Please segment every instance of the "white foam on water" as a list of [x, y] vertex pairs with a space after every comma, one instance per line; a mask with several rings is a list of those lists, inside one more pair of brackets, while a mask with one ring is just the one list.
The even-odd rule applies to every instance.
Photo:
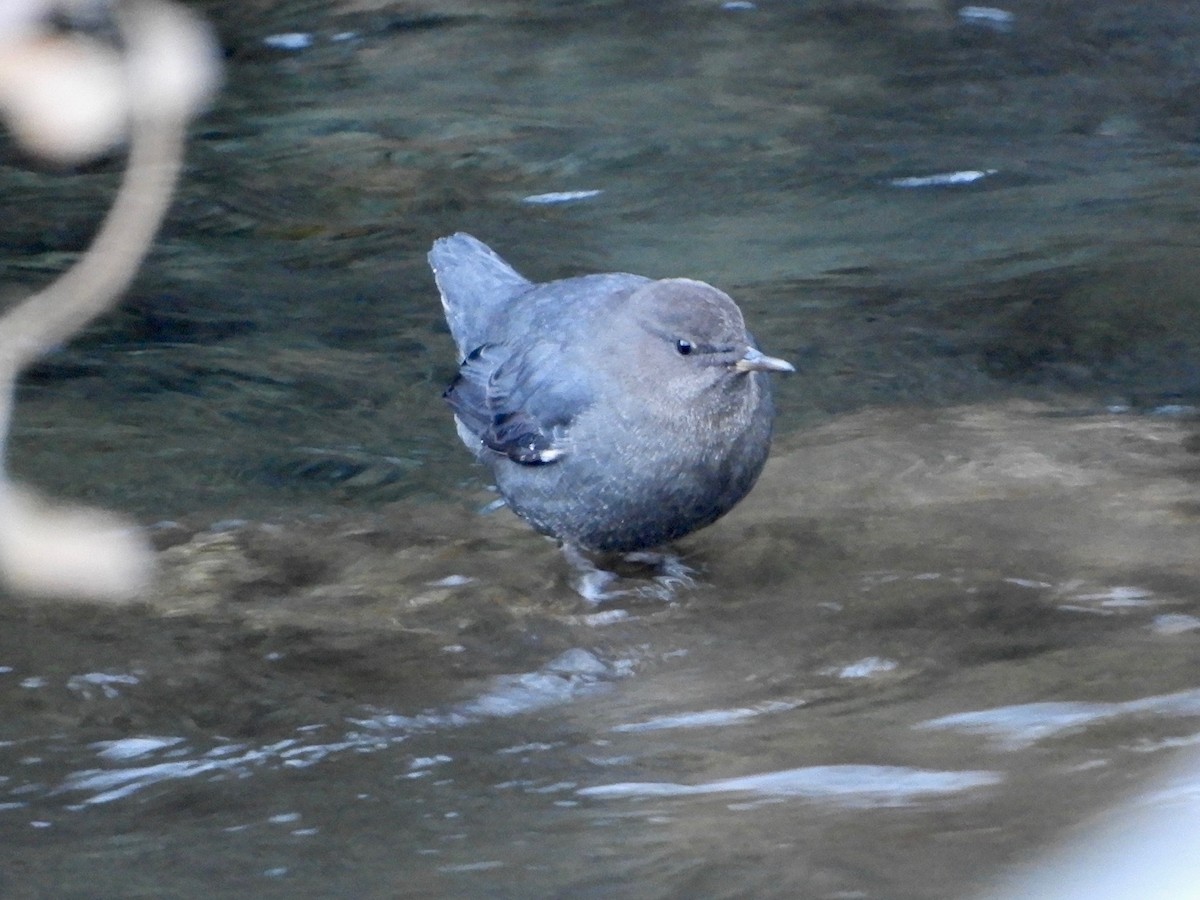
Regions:
[[1025, 748], [1045, 739], [1068, 731], [1081, 729], [1099, 722], [1126, 715], [1154, 715], [1170, 717], [1200, 716], [1200, 688], [1171, 694], [1154, 696], [1123, 702], [1045, 702], [1014, 705], [948, 715], [920, 723], [915, 728], [949, 729], [987, 736], [997, 741], [1006, 749], [1012, 750]]
[[1172, 635], [1180, 634], [1195, 630], [1200, 628], [1200, 617], [1187, 614], [1162, 614], [1154, 617], [1149, 628], [1157, 634]]
[[89, 746], [98, 750], [97, 755], [104, 759], [115, 761], [134, 758], [183, 743], [183, 738], [175, 737], [152, 737], [148, 736], [108, 741], [97, 742]]
[[[113, 767], [87, 769], [70, 774], [50, 794], [84, 793], [81, 805], [97, 805], [122, 799], [154, 784], [204, 775], [247, 774], [259, 767], [304, 768], [347, 752], [379, 752], [406, 740], [413, 734], [469, 725], [492, 718], [510, 717], [569, 702], [581, 696], [604, 689], [609, 681], [629, 674], [632, 666], [623, 660], [611, 666], [591, 652], [578, 648], [561, 653], [536, 672], [493, 677], [486, 689], [476, 697], [443, 710], [404, 715], [384, 712], [365, 718], [346, 719], [354, 728], [340, 735], [337, 740], [321, 743], [311, 742], [320, 729], [310, 725], [300, 726], [295, 737], [256, 747], [245, 744], [223, 744], [191, 756], [181, 752], [183, 737], [139, 736], [92, 744], [99, 760]], [[450, 756], [438, 755], [413, 761], [418, 770], [452, 761]], [[124, 683], [136, 676], [107, 676]], [[87, 680], [87, 684], [109, 685], [106, 680]], [[141, 764], [123, 765], [133, 760]]]
[[262, 38], [263, 44], [274, 49], [295, 51], [309, 48], [314, 44], [314, 38], [311, 33], [303, 32], [289, 32], [269, 35]]
[[510, 755], [544, 751], [563, 746], [563, 742], [533, 742], [504, 748], [495, 752], [500, 755]]
[[680, 713], [656, 717], [639, 722], [616, 725], [611, 730], [617, 732], [632, 733], [683, 728], [698, 728], [721, 727], [737, 724], [767, 714], [793, 710], [803, 705], [803, 701], [769, 701], [755, 706], [729, 709], [714, 709]]
[[136, 685], [140, 683], [140, 677], [135, 674], [117, 674], [97, 672], [69, 676], [66, 684], [67, 688], [87, 698], [92, 697], [92, 687], [99, 688], [103, 696], [108, 699], [114, 699], [120, 695], [117, 685]]
[[964, 170], [932, 174], [921, 176], [909, 176], [890, 179], [888, 183], [893, 187], [910, 189], [915, 188], [954, 186], [970, 184], [995, 174], [999, 171], [993, 168], [984, 170]]
[[1128, 586], [1114, 586], [1104, 591], [1077, 595], [1071, 598], [1076, 601], [1089, 602], [1099, 602], [1102, 606], [1111, 607], [1134, 606], [1146, 606], [1154, 604], [1152, 592], [1145, 589]]
[[958, 18], [965, 24], [1003, 32], [1011, 30], [1015, 22], [1015, 15], [1011, 12], [1000, 8], [974, 5], [963, 6], [958, 11]]
[[453, 574], [440, 579], [426, 582], [426, 586], [437, 587], [452, 587], [461, 586], [472, 583], [475, 579], [469, 576]]
[[827, 670], [825, 674], [831, 674], [844, 679], [858, 679], [867, 678], [895, 670], [899, 665], [896, 661], [880, 657], [867, 657], [837, 669]]
[[629, 782], [592, 786], [576, 791], [581, 796], [599, 799], [641, 798], [714, 795], [732, 793], [784, 798], [789, 797], [838, 801], [847, 805], [887, 806], [904, 805], [928, 796], [952, 794], [997, 784], [1003, 779], [1000, 773], [989, 771], [941, 771], [889, 766], [859, 765], [833, 765], [789, 769], [695, 784], [682, 784], [670, 782]]
[[451, 874], [456, 873], [461, 873], [485, 871], [502, 868], [507, 865], [505, 862], [497, 860], [489, 860], [472, 863], [456, 864], [437, 867], [439, 872]]
[[521, 202], [531, 205], [555, 205], [582, 201], [592, 199], [602, 194], [603, 189], [591, 189], [589, 190], [561, 191], [530, 195], [523, 197]]
[[427, 770], [435, 766], [452, 762], [452, 757], [445, 754], [438, 754], [430, 757], [417, 757], [410, 761], [409, 766], [410, 771], [421, 770]]

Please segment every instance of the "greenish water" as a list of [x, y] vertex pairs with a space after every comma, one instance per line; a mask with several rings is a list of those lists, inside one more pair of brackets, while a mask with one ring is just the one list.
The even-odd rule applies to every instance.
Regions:
[[[1194, 559], [1198, 497], [1194, 405], [1200, 390], [1200, 313], [1195, 298], [1199, 115], [1189, 86], [1200, 41], [1200, 5], [1015, 4], [1007, 31], [969, 22], [938, 2], [814, 3], [448, 2], [414, 4], [198, 3], [222, 32], [228, 81], [215, 109], [194, 126], [184, 184], [156, 249], [122, 307], [46, 360], [22, 383], [10, 453], [13, 472], [51, 492], [127, 511], [152, 528], [162, 570], [153, 598], [124, 611], [5, 600], [0, 617], [0, 893], [12, 897], [593, 896], [961, 897], [1136, 786], [1196, 730], [1200, 603]], [[558, 550], [503, 512], [478, 514], [493, 496], [457, 440], [439, 394], [456, 366], [424, 255], [435, 236], [470, 230], [536, 280], [607, 270], [704, 278], [734, 295], [765, 350], [796, 362], [800, 374], [778, 382], [779, 441], [762, 483], [731, 516], [676, 548], [699, 575], [669, 601], [634, 594], [594, 609], [577, 598]], [[39, 171], [7, 149], [0, 154], [0, 267], [9, 290], [43, 284], [83, 247], [115, 188], [119, 159], [67, 174]], [[263, 39], [289, 31], [312, 34], [310, 47], [274, 50]], [[945, 717], [990, 710], [983, 732]], [[595, 192], [567, 203], [528, 202], [551, 192]]]

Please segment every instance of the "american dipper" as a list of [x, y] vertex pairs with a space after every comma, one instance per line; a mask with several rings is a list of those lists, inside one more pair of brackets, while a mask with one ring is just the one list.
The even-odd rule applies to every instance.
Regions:
[[464, 232], [436, 240], [428, 257], [462, 363], [444, 397], [454, 411], [459, 437], [489, 469], [509, 506], [538, 530], [575, 548], [604, 552], [638, 551], [671, 541], [713, 522], [749, 493], [768, 457], [774, 413], [767, 373], [795, 371], [788, 362], [761, 354], [745, 328], [741, 311], [729, 296], [704, 282], [681, 278], [657, 280], [625, 273], [589, 275], [539, 284], [527, 280], [482, 242]]

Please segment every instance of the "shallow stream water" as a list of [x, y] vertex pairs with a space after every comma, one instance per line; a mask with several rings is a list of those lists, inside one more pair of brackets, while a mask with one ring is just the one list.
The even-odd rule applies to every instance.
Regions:
[[[1200, 741], [1200, 485], [1198, 256], [1200, 3], [1016, 2], [987, 17], [937, 2], [275, 2], [206, 2], [227, 53], [227, 83], [215, 109], [194, 126], [184, 184], [157, 247], [122, 307], [31, 371], [19, 390], [10, 468], [42, 489], [136, 515], [158, 547], [159, 579], [146, 600], [122, 609], [6, 598], [0, 608], [0, 897], [679, 897], [946, 898], [971, 896], [1102, 809], [1137, 794], [1179, 747]], [[580, 599], [560, 551], [502, 509], [457, 439], [439, 394], [456, 366], [424, 255], [435, 236], [469, 230], [537, 280], [603, 270], [704, 278], [734, 295], [766, 352], [793, 360], [799, 374], [777, 381], [778, 439], [760, 485], [731, 515], [673, 548], [697, 574], [666, 596], [642, 572], [626, 572], [625, 595], [595, 606]], [[120, 159], [57, 173], [0, 150], [0, 265], [10, 294], [47, 282], [84, 248], [117, 183]]]

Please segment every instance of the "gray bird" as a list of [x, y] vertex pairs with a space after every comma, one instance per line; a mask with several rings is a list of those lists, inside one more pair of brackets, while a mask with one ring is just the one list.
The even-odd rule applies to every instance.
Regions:
[[641, 551], [676, 539], [715, 521], [749, 493], [768, 457], [774, 415], [768, 372], [794, 372], [790, 363], [761, 354], [746, 330], [740, 310], [728, 295], [705, 283], [683, 278], [656, 280], [630, 274], [597, 274], [537, 284], [526, 279], [477, 238], [461, 233], [435, 241], [429, 259], [462, 365], [444, 397], [455, 413], [458, 436], [490, 470], [507, 505], [539, 531], [575, 548], [604, 552]]

